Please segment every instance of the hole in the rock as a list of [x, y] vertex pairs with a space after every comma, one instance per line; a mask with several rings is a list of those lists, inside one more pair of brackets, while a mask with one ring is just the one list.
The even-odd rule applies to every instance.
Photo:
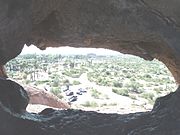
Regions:
[[[176, 89], [176, 84], [171, 74], [164, 64], [156, 60], [150, 61], [146, 61], [136, 56], [126, 55], [113, 51], [101, 49], [53, 48], [55, 49], [49, 48], [45, 51], [41, 51], [32, 46], [28, 48], [26, 46], [21, 55], [10, 61], [6, 66], [9, 77], [17, 81], [22, 85], [24, 85], [30, 96], [30, 105], [28, 106], [28, 110], [34, 112], [40, 111], [46, 107], [49, 106], [57, 108], [68, 108], [67, 102], [71, 103], [71, 108], [77, 109], [90, 110], [106, 113], [127, 113], [151, 110], [156, 98], [167, 94]], [[60, 99], [58, 99], [49, 94], [47, 93], [52, 93]], [[33, 105], [35, 104], [43, 104], [41, 105]]]

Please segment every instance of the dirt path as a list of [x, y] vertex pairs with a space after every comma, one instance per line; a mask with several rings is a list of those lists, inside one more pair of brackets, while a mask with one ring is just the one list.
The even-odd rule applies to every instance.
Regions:
[[[87, 73], [83, 73], [77, 80], [81, 82], [81, 85], [71, 86], [71, 89], [76, 90], [80, 88], [91, 88], [95, 89], [107, 98], [103, 99], [96, 99], [91, 96], [91, 92], [89, 91], [88, 91], [82, 95], [78, 95], [78, 99], [77, 101], [73, 103], [73, 107], [80, 108], [80, 109], [97, 111], [105, 113], [125, 113], [141, 111], [145, 111], [147, 110], [143, 108], [142, 104], [146, 104], [144, 102], [136, 100], [134, 100], [128, 97], [119, 95], [113, 92], [112, 91], [112, 87], [102, 86], [97, 85], [95, 82], [91, 82], [88, 80]], [[88, 101], [90, 102], [95, 101], [98, 105], [99, 103], [100, 107], [92, 108], [85, 108], [81, 106], [83, 104]], [[74, 79], [73, 77], [72, 79]]]

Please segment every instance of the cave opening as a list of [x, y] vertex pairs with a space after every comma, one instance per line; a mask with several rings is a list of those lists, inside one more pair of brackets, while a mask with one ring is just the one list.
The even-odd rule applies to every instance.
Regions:
[[[30, 97], [30, 103], [27, 109], [31, 112], [39, 112], [48, 107], [61, 108], [66, 109], [70, 108], [75, 109], [81, 109], [87, 111], [94, 111], [102, 113], [116, 113], [125, 114], [137, 112], [150, 111], [153, 107], [156, 98], [166, 95], [176, 90], [177, 86], [173, 77], [170, 72], [163, 63], [157, 60], [147, 61], [137, 56], [127, 55], [109, 50], [102, 49], [72, 48], [67, 47], [61, 48], [49, 48], [45, 51], [41, 51], [32, 46], [29, 48], [25, 47], [25, 48], [20, 55], [6, 64], [6, 69], [9, 77], [21, 84], [27, 91]], [[51, 93], [60, 99], [54, 101], [52, 96], [48, 97], [47, 93]], [[61, 101], [60, 105], [56, 103]], [[41, 98], [46, 95], [47, 97]], [[46, 99], [48, 98], [52, 99], [52, 100]]]
[[[0, 97], [0, 134], [5, 135], [32, 135], [36, 134], [41, 135], [180, 135], [180, 85], [176, 91], [157, 99], [154, 104], [152, 111], [141, 112], [125, 114], [110, 114], [98, 113], [94, 111], [84, 111], [72, 109], [62, 110], [46, 109], [39, 113], [30, 113], [25, 110], [29, 101], [29, 97], [22, 86], [16, 82], [18, 80], [28, 80], [23, 83], [33, 82], [33, 86], [43, 82], [33, 81], [39, 78], [36, 76], [38, 71], [30, 73], [32, 75], [22, 75], [25, 79], [21, 79], [20, 77], [10, 73], [9, 76], [13, 75], [15, 82], [5, 77], [3, 66], [9, 61], [19, 55], [25, 43], [29, 46], [33, 44], [42, 49], [49, 47], [57, 47], [61, 46], [106, 48], [138, 56], [147, 60], [151, 60], [155, 58], [164, 63], [172, 74], [178, 85], [180, 84], [180, 18], [179, 14], [180, 1], [176, 0], [150, 0], [95, 0], [79, 0], [75, 1], [71, 0], [31, 0], [27, 1], [23, 0], [1, 0], [0, 3], [0, 64], [0, 89], [1, 92]], [[106, 76], [101, 77], [96, 74], [92, 73], [92, 80], [98, 79], [100, 83], [108, 83], [111, 79], [110, 77], [112, 73], [106, 72], [110, 67], [106, 68], [101, 74]], [[158, 83], [169, 84], [169, 79], [157, 76], [148, 75], [152, 72], [148, 72], [144, 80], [156, 80]], [[36, 86], [34, 96], [33, 102], [37, 98], [42, 104], [42, 96], [37, 97], [38, 92]], [[41, 59], [31, 66], [27, 67], [33, 70], [41, 64]], [[137, 68], [138, 70], [134, 75], [138, 75], [143, 69], [147, 69], [148, 64], [144, 64], [142, 68]], [[116, 84], [115, 91], [122, 94], [121, 84]], [[132, 89], [125, 90], [132, 93], [122, 97], [130, 99], [130, 95], [136, 93]], [[134, 85], [136, 82], [139, 86], [139, 79], [129, 78], [126, 76], [129, 80], [132, 79]], [[21, 63], [17, 63], [11, 67], [16, 69]], [[57, 83], [58, 79], [53, 78], [53, 85]], [[63, 102], [64, 108], [69, 108], [68, 104]], [[71, 80], [65, 80], [64, 83], [71, 83]], [[125, 85], [124, 80], [117, 81]], [[25, 65], [31, 64], [31, 61], [27, 63], [24, 60]], [[150, 100], [155, 98], [151, 93]], [[98, 72], [102, 64], [98, 66], [97, 70]], [[147, 88], [145, 82], [142, 88]], [[159, 90], [155, 90], [155, 94], [159, 93]], [[49, 102], [50, 96], [45, 100]], [[160, 75], [164, 74], [160, 69]], [[39, 58], [37, 54], [35, 60]], [[23, 74], [23, 70], [18, 73]], [[43, 95], [47, 95], [46, 90]], [[70, 71], [69, 66], [66, 70]], [[49, 89], [44, 87], [41, 89]], [[72, 67], [76, 65], [71, 64]], [[131, 76], [132, 73], [128, 71]]]

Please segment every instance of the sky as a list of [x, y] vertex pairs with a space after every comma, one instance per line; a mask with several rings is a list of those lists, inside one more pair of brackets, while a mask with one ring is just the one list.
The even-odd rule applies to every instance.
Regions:
[[50, 47], [45, 50], [41, 50], [37, 48], [37, 47], [33, 45], [29, 46], [29, 47], [25, 45], [21, 53], [22, 54], [54, 54], [69, 55], [85, 55], [91, 53], [93, 53], [97, 55], [120, 55], [121, 53], [114, 51], [105, 49], [87, 48], [80, 48], [66, 47], [52, 48]]

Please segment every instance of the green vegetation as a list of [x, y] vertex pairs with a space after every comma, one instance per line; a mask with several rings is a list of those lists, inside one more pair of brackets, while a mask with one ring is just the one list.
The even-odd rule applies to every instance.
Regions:
[[73, 78], [79, 78], [83, 72], [82, 70], [78, 69], [68, 69], [70, 70], [66, 70], [62, 72], [62, 74]]
[[83, 104], [81, 104], [82, 106], [87, 107], [93, 107], [91, 108], [99, 107], [99, 105], [94, 101], [87, 101]]
[[73, 83], [73, 85], [77, 85], [81, 84], [80, 81], [74, 80]]
[[[116, 94], [128, 97], [134, 100], [145, 99], [152, 105], [157, 97], [162, 96], [176, 89], [175, 83], [171, 74], [165, 66], [157, 60], [150, 61], [146, 61], [140, 58], [131, 56], [122, 55], [116, 56], [98, 56], [90, 57], [87, 55], [73, 55], [69, 56], [53, 55], [42, 55], [28, 54], [26, 55], [21, 55], [7, 63], [6, 67], [8, 75], [19, 82], [26, 85], [34, 85], [42, 88], [46, 86], [50, 87], [50, 92], [51, 92], [59, 97], [64, 99], [65, 97], [62, 93], [60, 88], [63, 86], [71, 86], [79, 87], [87, 81], [91, 84], [97, 86], [89, 86], [87, 93], [89, 92], [92, 98], [94, 98], [95, 101], [83, 103], [83, 106], [89, 106], [96, 107], [99, 105], [94, 102], [98, 100], [102, 100], [107, 101], [113, 98], [107, 94], [109, 93], [104, 93], [103, 88], [108, 88], [112, 95], [112, 92]], [[104, 106], [111, 104], [109, 103], [104, 103]], [[101, 87], [102, 91], [97, 88]]]
[[148, 100], [150, 104], [153, 104], [155, 100], [155, 95], [152, 93], [143, 93], [142, 92], [141, 97]]
[[125, 96], [129, 96], [128, 91], [127, 89], [121, 89], [113, 88], [112, 91], [117, 94], [120, 95]]
[[91, 96], [95, 98], [95, 99], [99, 99], [102, 93], [101, 93], [95, 89], [92, 89], [91, 92]]
[[132, 99], [136, 100], [137, 99], [135, 95], [131, 94], [128, 96]]
[[63, 98], [63, 94], [62, 96], [61, 91], [59, 88], [55, 87], [54, 87], [52, 88], [51, 88], [50, 92], [52, 93], [61, 99]]

